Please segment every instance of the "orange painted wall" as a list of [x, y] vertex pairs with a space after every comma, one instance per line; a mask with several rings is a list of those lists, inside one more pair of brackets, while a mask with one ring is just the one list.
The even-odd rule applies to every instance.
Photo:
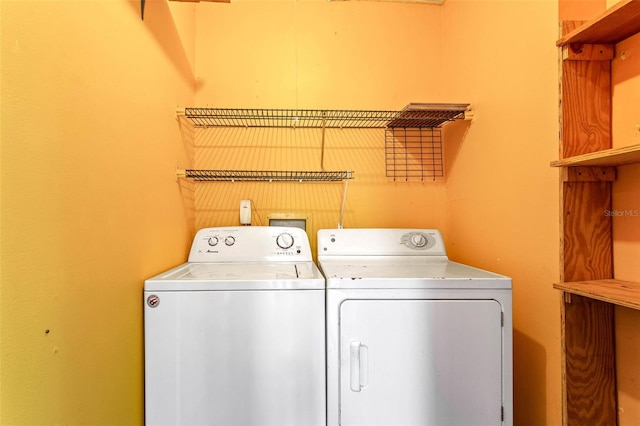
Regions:
[[1, 276], [0, 423], [8, 425], [92, 424], [117, 425], [143, 424], [143, 386], [142, 293], [143, 279], [184, 261], [192, 236], [192, 228], [180, 189], [175, 180], [175, 164], [187, 161], [174, 113], [175, 105], [193, 102], [193, 41], [183, 44], [178, 26], [184, 26], [183, 37], [193, 25], [193, 9], [172, 14], [166, 2], [147, 1], [145, 22], [140, 19], [140, 1], [0, 1], [2, 70], [1, 75], [1, 193], [0, 264]]
[[447, 179], [447, 248], [454, 259], [490, 270], [496, 270], [513, 278], [514, 344], [514, 424], [519, 425], [561, 425], [560, 325], [559, 296], [551, 285], [558, 276], [558, 171], [549, 167], [549, 161], [557, 157], [558, 129], [558, 72], [555, 42], [557, 35], [557, 3], [534, 1], [451, 1], [445, 2], [445, 93], [453, 97], [466, 95], [476, 107], [477, 116], [460, 145], [446, 146], [450, 172]]
[[[397, 110], [412, 102], [443, 102], [442, 50], [444, 46], [442, 23], [443, 9], [439, 7], [401, 3], [363, 2], [311, 1], [237, 1], [228, 5], [200, 4], [197, 11], [196, 53], [197, 105], [238, 108], [267, 108]], [[318, 129], [209, 129], [195, 131], [195, 166], [206, 169], [275, 170], [355, 170], [355, 180], [349, 181], [343, 222], [345, 227], [377, 227], [390, 226], [443, 228], [445, 224], [445, 188], [443, 179], [420, 181], [393, 180], [385, 175], [384, 131], [380, 129], [366, 130], [330, 129], [326, 131], [324, 156], [322, 152], [322, 132]], [[196, 183], [196, 227], [238, 224], [239, 200], [253, 200], [253, 224], [265, 224], [272, 213], [292, 213], [310, 218], [308, 233], [313, 244], [318, 229], [338, 227], [344, 187], [342, 183], [266, 183]], [[465, 102], [464, 96], [446, 101]]]
[[[399, 109], [410, 102], [472, 102], [477, 110], [475, 123], [455, 122], [445, 129], [446, 177], [432, 182], [392, 182], [385, 176], [382, 132], [328, 131], [325, 167], [357, 171], [348, 192], [344, 227], [382, 226], [442, 228], [451, 258], [514, 277], [515, 417], [517, 425], [561, 424], [560, 389], [559, 295], [550, 286], [558, 276], [558, 176], [548, 163], [557, 157], [557, 1], [448, 1], [442, 6], [378, 2], [285, 1], [182, 4], [148, 1], [145, 22], [140, 21], [138, 0], [101, 2], [0, 2], [2, 26], [1, 276], [2, 329], [0, 414], [5, 424], [140, 424], [142, 420], [142, 282], [146, 277], [183, 261], [194, 227], [236, 224], [239, 199], [253, 199], [257, 223], [272, 211], [310, 212], [314, 228], [337, 226], [341, 184], [197, 184], [175, 183], [174, 166], [319, 168], [319, 132], [290, 130], [264, 132], [243, 128], [230, 135], [214, 130], [193, 132], [175, 123], [174, 106], [204, 105], [228, 107]], [[48, 254], [43, 260], [31, 257], [34, 245]]]
[[[200, 3], [197, 10], [196, 52], [197, 104], [219, 107], [398, 109], [410, 102], [471, 102], [476, 109], [476, 121], [450, 123], [445, 130], [445, 178], [419, 183], [392, 182], [384, 176], [384, 134], [380, 131], [330, 131], [327, 135], [326, 165], [331, 169], [356, 170], [355, 178], [349, 185], [344, 227], [436, 227], [442, 229], [451, 258], [512, 276], [514, 281], [515, 393], [515, 420], [518, 425], [561, 424], [559, 295], [550, 285], [558, 276], [558, 174], [548, 163], [557, 157], [558, 129], [557, 2], [523, 1], [516, 2], [447, 0], [443, 6], [373, 2], [330, 2], [309, 0], [268, 2], [240, 1], [226, 5]], [[314, 228], [336, 227], [342, 186], [333, 184], [202, 184], [196, 184], [196, 222], [200, 227], [238, 222], [238, 200], [249, 197], [255, 203], [254, 223], [263, 223], [267, 213], [278, 210], [311, 213]], [[319, 167], [319, 131], [232, 129], [196, 131], [194, 154], [199, 168]]]

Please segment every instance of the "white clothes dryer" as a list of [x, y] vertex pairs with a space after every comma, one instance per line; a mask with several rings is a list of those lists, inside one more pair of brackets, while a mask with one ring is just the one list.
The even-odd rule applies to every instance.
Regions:
[[302, 229], [287, 227], [246, 227], [202, 228], [194, 238], [188, 262], [146, 281], [144, 288], [145, 396], [145, 425], [325, 426], [326, 422], [325, 341], [325, 280], [313, 262], [308, 237]]
[[431, 425], [436, 426], [513, 425], [512, 406], [512, 291], [510, 278], [450, 261], [447, 256], [441, 234], [436, 230], [404, 229], [334, 229], [318, 231], [318, 264], [327, 281], [327, 425], [332, 426], [382, 426]]

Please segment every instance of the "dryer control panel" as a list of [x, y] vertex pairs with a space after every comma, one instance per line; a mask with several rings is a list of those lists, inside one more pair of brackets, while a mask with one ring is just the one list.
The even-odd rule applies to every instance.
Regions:
[[435, 229], [414, 229], [384, 228], [374, 229], [354, 228], [352, 229], [334, 229], [318, 231], [318, 256], [334, 255], [339, 256], [366, 256], [370, 255], [381, 256], [447, 256], [443, 240], [439, 231]]
[[268, 261], [312, 261], [312, 255], [309, 240], [305, 231], [299, 228], [293, 227], [263, 226], [240, 226], [238, 227], [224, 227], [202, 228], [195, 236], [189, 256], [188, 262], [245, 262]]

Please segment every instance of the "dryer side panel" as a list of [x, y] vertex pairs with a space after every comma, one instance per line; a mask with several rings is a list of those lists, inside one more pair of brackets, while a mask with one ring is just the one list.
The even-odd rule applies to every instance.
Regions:
[[340, 309], [340, 426], [419, 425], [483, 425], [500, 425], [503, 400], [503, 340], [502, 307], [496, 300], [358, 300], [354, 299], [343, 302]]

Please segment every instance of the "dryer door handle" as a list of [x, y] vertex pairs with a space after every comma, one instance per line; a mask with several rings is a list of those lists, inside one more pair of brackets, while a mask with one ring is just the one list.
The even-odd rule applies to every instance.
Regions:
[[350, 389], [354, 392], [359, 392], [368, 385], [368, 347], [359, 341], [354, 341], [350, 343]]

